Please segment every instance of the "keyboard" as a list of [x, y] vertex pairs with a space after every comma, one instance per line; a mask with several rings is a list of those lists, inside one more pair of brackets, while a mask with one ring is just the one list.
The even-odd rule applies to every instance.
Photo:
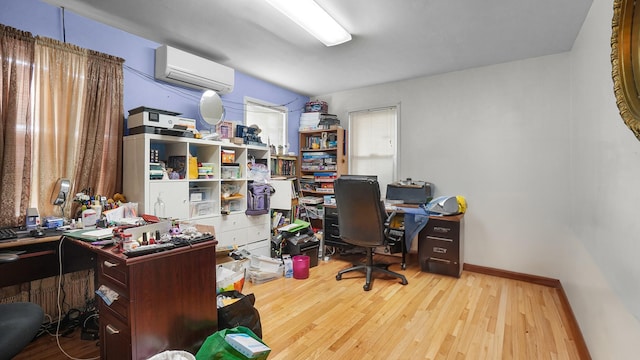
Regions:
[[7, 240], [17, 239], [18, 235], [15, 229], [11, 228], [1, 228], [0, 231], [0, 241]]
[[164, 251], [186, 246], [189, 246], [198, 243], [215, 239], [214, 235], [208, 234], [202, 234], [198, 236], [189, 236], [181, 235], [173, 236], [170, 241], [166, 242], [140, 246], [134, 249], [123, 252], [128, 257], [135, 257]]
[[166, 242], [168, 243], [163, 243], [146, 245], [140, 246], [134, 249], [123, 252], [128, 257], [133, 257], [145, 255], [159, 252], [171, 249], [176, 246], [170, 242]]
[[174, 244], [176, 248], [177, 247], [189, 246], [198, 243], [216, 239], [212, 234], [205, 233], [198, 236], [190, 236], [178, 235], [171, 238], [170, 243]]

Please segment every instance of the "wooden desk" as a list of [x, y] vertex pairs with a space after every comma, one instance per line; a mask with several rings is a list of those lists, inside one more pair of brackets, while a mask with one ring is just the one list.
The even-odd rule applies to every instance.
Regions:
[[5, 275], [0, 277], [0, 286], [6, 286], [59, 275], [59, 254], [61, 249], [63, 273], [95, 268], [96, 287], [104, 285], [118, 293], [118, 299], [109, 306], [96, 295], [99, 313], [101, 359], [144, 359], [168, 349], [183, 349], [195, 354], [205, 339], [217, 330], [216, 283], [215, 240], [154, 254], [130, 258], [113, 251], [113, 247], [98, 248], [89, 243], [63, 236], [51, 236], [42, 238], [27, 238], [0, 244], [0, 251], [24, 251], [15, 262], [0, 264], [0, 270]]
[[101, 360], [144, 359], [168, 349], [181, 349], [195, 354], [205, 339], [217, 330], [216, 281], [215, 248], [217, 241], [213, 240], [149, 255], [130, 258], [114, 251], [115, 247], [99, 248], [82, 241], [66, 238], [69, 243], [88, 252], [96, 255], [96, 288], [103, 285], [118, 293], [118, 298], [109, 306], [101, 297], [97, 297], [100, 331]]
[[62, 257], [63, 273], [68, 273], [93, 268], [95, 265], [95, 256], [88, 254], [80, 249], [66, 246], [60, 247], [61, 232], [60, 235], [37, 238], [29, 237], [0, 243], [0, 252], [5, 251], [16, 251], [21, 252], [17, 261], [0, 264], [0, 271], [4, 275], [0, 277], [0, 287], [8, 286], [59, 275], [60, 271], [59, 262], [60, 250], [62, 250]]

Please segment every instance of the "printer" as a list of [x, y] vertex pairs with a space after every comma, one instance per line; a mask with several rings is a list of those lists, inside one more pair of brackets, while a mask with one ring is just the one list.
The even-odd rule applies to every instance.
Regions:
[[406, 204], [427, 204], [433, 197], [433, 186], [430, 182], [412, 180], [411, 178], [406, 178], [408, 179], [394, 182], [387, 185], [386, 194], [386, 200], [396, 200]]
[[139, 107], [129, 111], [129, 116], [127, 120], [127, 127], [132, 135], [133, 134], [145, 132], [158, 133], [156, 129], [168, 129], [182, 131], [188, 131], [192, 133], [196, 130], [196, 120], [191, 118], [181, 117], [179, 113], [144, 107]]

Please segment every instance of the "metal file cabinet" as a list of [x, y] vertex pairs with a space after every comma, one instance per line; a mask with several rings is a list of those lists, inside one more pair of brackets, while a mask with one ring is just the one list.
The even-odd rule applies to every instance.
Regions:
[[439, 217], [431, 216], [426, 225], [419, 233], [418, 252], [419, 261], [422, 271], [452, 276], [456, 277], [460, 277], [463, 268], [464, 258], [464, 228], [463, 215], [461, 215]]

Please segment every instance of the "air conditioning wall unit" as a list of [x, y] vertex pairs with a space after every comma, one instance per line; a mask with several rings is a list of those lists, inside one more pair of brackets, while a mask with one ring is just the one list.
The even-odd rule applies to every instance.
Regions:
[[222, 94], [228, 93], [232, 91], [234, 87], [234, 69], [228, 67], [169, 46], [164, 45], [157, 48], [155, 52], [155, 78], [164, 81], [190, 88], [201, 89], [210, 89]]

